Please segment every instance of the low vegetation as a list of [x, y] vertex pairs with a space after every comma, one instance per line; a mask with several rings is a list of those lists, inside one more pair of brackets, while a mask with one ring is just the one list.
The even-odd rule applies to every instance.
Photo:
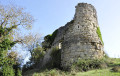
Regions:
[[[75, 64], [74, 65], [74, 66], [76, 65], [77, 67], [73, 67], [71, 68], [75, 68], [70, 71], [65, 71], [58, 69], [53, 68], [55, 69], [53, 69], [37, 71], [35, 70], [28, 71], [25, 75], [26, 76], [120, 76], [120, 73], [118, 69], [118, 66], [120, 66], [120, 59], [118, 58], [119, 59], [115, 58], [109, 58], [107, 59], [103, 59], [102, 61], [100, 60], [81, 60], [81, 63], [80, 60]], [[106, 65], [102, 66], [101, 67], [101, 63], [106, 63]], [[91, 65], [93, 67], [89, 68], [91, 67], [87, 67]], [[105, 66], [108, 65], [108, 67]]]
[[60, 66], [61, 51], [56, 47], [57, 48], [53, 48], [50, 55], [52, 59], [45, 67], [47, 68], [41, 69], [37, 68], [29, 69], [25, 72], [23, 70], [24, 74], [22, 75], [27, 76], [100, 76], [98, 75], [103, 76], [119, 76], [120, 74], [120, 68], [117, 66], [120, 66], [120, 59], [106, 57], [106, 56], [102, 59], [80, 59], [75, 63], [72, 65], [70, 69], [66, 70], [62, 69]]
[[113, 72], [120, 72], [120, 66], [116, 66], [111, 69]]
[[98, 69], [107, 68], [107, 64], [105, 60], [101, 59], [79, 59], [77, 63], [73, 64], [72, 69], [76, 71], [86, 71], [94, 69]]
[[30, 75], [29, 74], [25, 76], [120, 76], [120, 73], [118, 72], [113, 72], [109, 70], [112, 68], [108, 68], [106, 69], [100, 69], [92, 70], [85, 72], [77, 72], [73, 71], [71, 72], [67, 72], [59, 70], [54, 69], [47, 71], [49, 70], [45, 70], [44, 72], [36, 72]]

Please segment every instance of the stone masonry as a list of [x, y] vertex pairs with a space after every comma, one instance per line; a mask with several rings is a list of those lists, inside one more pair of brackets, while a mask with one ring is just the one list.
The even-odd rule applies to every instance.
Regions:
[[91, 59], [102, 58], [104, 56], [103, 45], [103, 44], [98, 35], [96, 31], [99, 26], [98, 25], [97, 17], [95, 8], [91, 4], [83, 3], [79, 3], [76, 7], [76, 12], [72, 21], [68, 22], [65, 26], [59, 28], [57, 34], [57, 35], [52, 45], [52, 47], [54, 47], [59, 46], [61, 50], [61, 66], [65, 68], [70, 67], [72, 63], [76, 62], [79, 58], [84, 59]]

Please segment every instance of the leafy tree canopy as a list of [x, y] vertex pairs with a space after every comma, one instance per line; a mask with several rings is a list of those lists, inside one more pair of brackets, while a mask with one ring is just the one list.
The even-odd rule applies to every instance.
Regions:
[[[14, 68], [16, 72], [17, 70], [12, 66], [15, 66], [19, 65], [15, 63], [16, 57], [15, 59], [16, 55], [15, 53], [10, 53], [8, 56], [8, 50], [12, 50], [10, 49], [17, 43], [22, 42], [22, 39], [18, 36], [20, 36], [18, 32], [20, 28], [30, 29], [34, 20], [32, 16], [28, 13], [24, 12], [24, 10], [25, 9], [14, 6], [6, 6], [0, 5], [0, 67], [2, 67], [2, 72], [3, 76], [14, 76], [13, 73], [14, 69], [13, 71]], [[10, 70], [11, 68], [11, 72]]]

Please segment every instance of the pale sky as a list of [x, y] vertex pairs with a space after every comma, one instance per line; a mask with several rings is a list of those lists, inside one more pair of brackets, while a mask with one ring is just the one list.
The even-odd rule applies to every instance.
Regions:
[[25, 11], [30, 13], [35, 19], [34, 26], [31, 32], [36, 33], [36, 32], [42, 34], [44, 35], [42, 36], [48, 35], [46, 34], [51, 34], [53, 31], [61, 26], [63, 26], [68, 22], [73, 19], [75, 12], [75, 7], [77, 4], [82, 2], [91, 4], [95, 7], [97, 11], [98, 21], [101, 31], [104, 43], [104, 48], [106, 53], [111, 57], [120, 57], [120, 0], [0, 0], [0, 4], [6, 5], [10, 4], [19, 6], [25, 8]]

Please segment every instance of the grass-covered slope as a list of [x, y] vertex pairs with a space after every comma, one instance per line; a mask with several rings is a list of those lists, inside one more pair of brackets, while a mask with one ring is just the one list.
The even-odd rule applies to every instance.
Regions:
[[106, 68], [108, 69], [99, 69], [93, 70], [86, 72], [79, 72], [74, 76], [120, 76], [120, 73], [118, 72], [113, 72], [112, 73], [111, 68]]
[[73, 72], [67, 72], [54, 69], [47, 71], [49, 70], [46, 70], [42, 72], [33, 72], [35, 73], [31, 74], [32, 71], [28, 72], [29, 74], [24, 75], [27, 76], [120, 76], [120, 72], [113, 72], [112, 73], [111, 68], [108, 68], [104, 69], [98, 69], [92, 70], [85, 72], [77, 72], [71, 71]]

